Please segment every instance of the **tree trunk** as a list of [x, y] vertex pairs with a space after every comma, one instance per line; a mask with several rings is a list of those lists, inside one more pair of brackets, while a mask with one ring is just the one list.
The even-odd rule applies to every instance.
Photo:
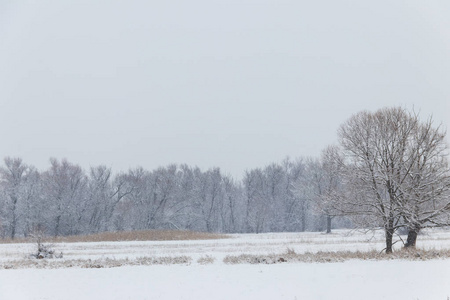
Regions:
[[420, 228], [419, 226], [415, 226], [412, 228], [408, 228], [409, 231], [408, 232], [407, 241], [405, 245], [403, 246], [406, 248], [415, 248], [416, 244], [417, 236], [420, 230]]
[[331, 225], [332, 217], [329, 215], [325, 216], [327, 217], [327, 224], [326, 233], [329, 234], [331, 233]]
[[393, 237], [393, 233], [390, 231], [386, 231], [386, 254], [388, 254], [392, 253], [392, 248], [393, 242], [392, 244]]
[[13, 202], [12, 214], [11, 231], [11, 239], [14, 240], [16, 232], [17, 221], [16, 208], [18, 198], [14, 196], [11, 196], [12, 204]]
[[306, 210], [304, 206], [304, 204], [302, 204], [301, 209], [301, 232], [305, 232], [306, 230]]
[[16, 233], [17, 219], [15, 209], [14, 209], [12, 213], [11, 232], [11, 236], [10, 236], [12, 240], [14, 240]]
[[390, 220], [385, 226], [385, 231], [386, 249], [386, 254], [389, 254], [393, 252], [393, 248], [392, 250], [393, 244], [393, 239], [394, 231], [393, 224], [393, 220]]
[[55, 231], [54, 233], [55, 237], [59, 236], [60, 225], [60, 221], [61, 217], [59, 214], [56, 218]]

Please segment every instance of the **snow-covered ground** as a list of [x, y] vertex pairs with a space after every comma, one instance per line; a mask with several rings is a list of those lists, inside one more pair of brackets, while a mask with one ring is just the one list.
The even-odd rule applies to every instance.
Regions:
[[[446, 300], [450, 295], [450, 259], [419, 261], [390, 260], [386, 261], [366, 261], [352, 260], [340, 263], [289, 263], [269, 265], [228, 265], [222, 262], [226, 255], [284, 253], [289, 248], [299, 253], [323, 251], [358, 250], [383, 250], [383, 236], [381, 232], [369, 233], [341, 230], [329, 235], [317, 233], [276, 233], [252, 235], [232, 235], [230, 239], [201, 241], [71, 243], [54, 245], [54, 250], [64, 252], [64, 260], [78, 259], [125, 258], [132, 260], [139, 257], [186, 256], [193, 258], [191, 264], [173, 265], [131, 266], [100, 269], [67, 268], [61, 269], [26, 269], [0, 270], [0, 300], [19, 299], [189, 299], [334, 299], [373, 300], [377, 299]], [[28, 254], [34, 251], [35, 244], [1, 244], [0, 249], [1, 263], [17, 263], [28, 259]], [[440, 230], [419, 235], [418, 246], [427, 249], [450, 249], [450, 231]], [[196, 260], [207, 255], [215, 259], [211, 264], [202, 265]]]
[[[325, 251], [368, 251], [372, 250], [381, 251], [384, 247], [384, 236], [382, 231], [370, 231], [366, 232], [343, 230], [336, 230], [331, 234], [317, 233], [313, 232], [295, 233], [238, 234], [230, 235], [230, 239], [210, 240], [176, 241], [151, 241], [117, 242], [75, 243], [62, 243], [54, 244], [52, 248], [57, 252], [63, 252], [64, 256], [63, 260], [78, 259], [100, 259], [104, 258], [119, 259], [145, 257], [176, 256], [188, 256], [192, 258], [194, 263], [201, 257], [208, 255], [216, 259], [215, 263], [221, 263], [224, 257], [228, 255], [251, 254], [274, 254], [285, 253], [287, 249], [291, 249], [298, 253]], [[450, 230], [434, 230], [419, 235], [417, 243], [418, 247], [426, 249], [450, 249]], [[36, 244], [0, 244], [0, 262], [27, 260], [29, 255], [36, 250]], [[394, 245], [394, 248], [401, 248], [403, 243], [399, 242]]]
[[69, 300], [106, 299], [110, 300], [163, 299], [185, 299], [194, 300], [213, 299], [236, 300], [240, 299], [253, 300], [295, 300], [315, 299], [370, 300], [390, 299], [413, 300], [446, 300], [450, 293], [450, 260], [442, 261], [350, 261], [342, 263], [316, 264], [239, 265], [214, 265], [127, 267], [104, 269], [8, 270], [0, 272], [0, 299], [42, 299]]

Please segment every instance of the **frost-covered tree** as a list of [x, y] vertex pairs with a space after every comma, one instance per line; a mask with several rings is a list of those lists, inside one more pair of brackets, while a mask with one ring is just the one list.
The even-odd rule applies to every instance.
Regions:
[[152, 173], [152, 183], [153, 195], [151, 203], [151, 208], [148, 213], [147, 220], [147, 225], [149, 228], [166, 227], [172, 227], [174, 219], [174, 213], [176, 205], [176, 199], [178, 184], [178, 167], [175, 165], [171, 165], [165, 168], [160, 168]]
[[293, 161], [288, 158], [283, 160], [282, 165], [285, 175], [283, 183], [283, 198], [282, 209], [283, 213], [282, 218], [284, 225], [282, 231], [306, 231], [308, 220], [309, 208], [306, 199], [303, 194], [297, 194], [296, 185], [300, 179], [306, 175], [305, 172], [306, 166], [303, 158]]
[[88, 224], [87, 232], [93, 232], [106, 231], [108, 228], [108, 223], [113, 204], [113, 198], [114, 196], [112, 182], [112, 173], [111, 169], [105, 166], [99, 166], [95, 167], [90, 168], [87, 187], [86, 220]]
[[209, 232], [215, 232], [222, 231], [221, 216], [221, 212], [223, 208], [224, 194], [222, 175], [219, 168], [215, 168], [199, 174], [196, 184], [196, 205], [198, 209], [201, 222], [205, 224], [205, 230]]
[[324, 216], [325, 220], [326, 233], [331, 233], [332, 219], [336, 216], [341, 214], [335, 209], [335, 202], [339, 199], [343, 189], [341, 174], [341, 162], [339, 156], [338, 149], [332, 145], [323, 150], [320, 159], [308, 159], [306, 164], [305, 175], [300, 178], [297, 183], [297, 193], [302, 193], [311, 204], [314, 212]]
[[232, 179], [230, 176], [223, 176], [222, 180], [224, 196], [222, 206], [221, 213], [221, 217], [223, 225], [223, 232], [242, 232], [244, 228], [244, 203], [242, 195], [242, 188], [240, 184]]
[[22, 215], [21, 222], [21, 228], [24, 236], [27, 236], [44, 227], [45, 222], [48, 215], [48, 209], [47, 209], [41, 205], [44, 201], [42, 191], [42, 182], [40, 174], [37, 169], [28, 165], [29, 169], [26, 177], [25, 184], [22, 190], [22, 195], [24, 196], [23, 201], [21, 206], [19, 206]]
[[36, 172], [34, 168], [22, 162], [23, 159], [7, 157], [4, 160], [5, 167], [0, 167], [0, 183], [5, 201], [5, 205], [4, 209], [6, 214], [4, 218], [9, 228], [9, 235], [11, 239], [14, 239], [17, 233], [17, 230], [22, 224], [23, 230], [26, 230], [30, 216], [28, 214], [32, 198], [35, 196]]
[[397, 229], [406, 226], [409, 230], [408, 245], [415, 245], [415, 238], [421, 228], [449, 224], [448, 214], [450, 210], [449, 185], [449, 172], [447, 160], [447, 148], [444, 140], [445, 134], [438, 128], [433, 128], [431, 119], [425, 122], [420, 121], [418, 115], [408, 112], [401, 108], [385, 108], [372, 113], [364, 111], [353, 116], [342, 125], [339, 130], [340, 143], [345, 159], [342, 163], [342, 174], [348, 194], [345, 198], [341, 198], [339, 205], [340, 210], [357, 216], [362, 225], [371, 227], [380, 226], [385, 229], [386, 243], [386, 253], [392, 253], [393, 237]]
[[267, 194], [267, 190], [265, 184], [265, 180], [263, 172], [261, 169], [255, 169], [246, 172], [243, 181], [244, 189], [245, 193], [246, 209], [245, 224], [246, 222], [246, 232], [254, 232], [259, 233], [267, 230], [267, 221], [269, 218], [269, 206]]
[[43, 173], [43, 189], [44, 196], [47, 202], [46, 205], [53, 215], [49, 225], [51, 233], [56, 236], [61, 235], [76, 234], [84, 232], [86, 226], [82, 221], [87, 209], [86, 201], [87, 197], [87, 177], [79, 165], [72, 164], [65, 159], [60, 161], [52, 157], [50, 169]]
[[243, 182], [244, 195], [246, 206], [246, 216], [247, 232], [280, 231], [299, 231], [312, 230], [317, 217], [313, 213], [305, 186], [305, 176], [309, 176], [306, 170], [306, 165], [303, 160], [293, 162], [286, 158], [281, 164], [274, 163], [269, 165], [262, 169], [254, 169], [246, 172]]
[[445, 141], [445, 132], [438, 127], [433, 127], [432, 120], [430, 119], [425, 122], [417, 124], [412, 133], [404, 161], [406, 171], [401, 172], [403, 177], [399, 183], [399, 195], [398, 200], [404, 222], [408, 230], [408, 234], [406, 247], [415, 247], [417, 236], [421, 229], [429, 227], [437, 227], [450, 225], [450, 169], [448, 163], [448, 147]]

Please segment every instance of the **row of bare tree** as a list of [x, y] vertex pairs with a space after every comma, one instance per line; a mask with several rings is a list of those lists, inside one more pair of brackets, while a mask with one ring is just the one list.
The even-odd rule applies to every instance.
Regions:
[[[183, 229], [214, 232], [254, 232], [324, 230], [325, 219], [313, 200], [314, 191], [310, 188], [300, 188], [315, 180], [307, 178], [318, 173], [319, 163], [311, 159], [293, 161], [286, 159], [280, 164], [272, 164], [262, 169], [255, 169], [246, 172], [243, 180], [239, 182], [224, 174], [217, 167], [203, 172], [198, 168], [185, 165], [172, 165], [151, 171], [139, 167], [123, 173], [113, 174], [110, 168], [103, 166], [91, 167], [87, 173], [79, 166], [64, 160], [50, 159], [50, 169], [40, 172], [32, 166], [26, 164], [19, 158], [6, 157], [4, 161], [4, 166], [0, 168], [0, 233], [5, 237], [27, 236], [37, 229], [43, 230], [52, 235], [64, 235], [85, 234], [105, 231], [157, 229]], [[341, 220], [341, 226], [349, 224]]]

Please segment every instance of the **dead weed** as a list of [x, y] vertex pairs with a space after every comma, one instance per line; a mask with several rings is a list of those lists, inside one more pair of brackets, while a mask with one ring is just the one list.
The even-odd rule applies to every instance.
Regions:
[[182, 256], [175, 257], [140, 257], [132, 260], [128, 259], [109, 259], [111, 258], [93, 260], [89, 259], [63, 260], [49, 260], [45, 259], [39, 260], [31, 260], [11, 261], [0, 265], [0, 269], [23, 269], [27, 268], [46, 269], [75, 268], [111, 268], [125, 266], [140, 266], [163, 265], [188, 265], [192, 262], [192, 257]]
[[[45, 238], [46, 242], [53, 243], [60, 243], [62, 242], [66, 243], [87, 242], [104, 242], [127, 241], [159, 241], [192, 240], [205, 240], [229, 238], [229, 236], [222, 234], [189, 231], [169, 230], [146, 230], [142, 231], [130, 231], [106, 232], [88, 235], [79, 235], [59, 237], [49, 237]], [[4, 239], [0, 240], [0, 243], [29, 243], [33, 242], [33, 238], [20, 238], [12, 240], [10, 239]]]
[[411, 260], [450, 259], [450, 250], [440, 250], [406, 249], [402, 249], [391, 254], [387, 254], [374, 251], [363, 252], [359, 251], [354, 252], [350, 251], [324, 252], [320, 251], [316, 253], [307, 252], [307, 253], [298, 254], [290, 248], [284, 253], [280, 254], [260, 255], [243, 254], [235, 256], [229, 255], [224, 258], [224, 263], [229, 264], [273, 264], [289, 262], [317, 263], [336, 262], [341, 262], [354, 259], [363, 260], [391, 260], [396, 259]]

